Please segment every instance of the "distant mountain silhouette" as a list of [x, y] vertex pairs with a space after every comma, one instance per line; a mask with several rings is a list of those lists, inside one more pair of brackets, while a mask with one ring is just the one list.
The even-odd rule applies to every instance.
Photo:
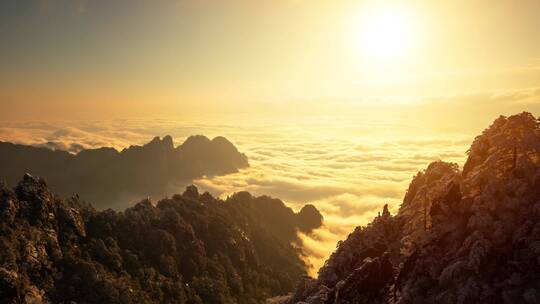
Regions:
[[247, 157], [239, 152], [233, 144], [223, 137], [217, 137], [211, 140], [204, 136], [190, 136], [183, 144], [175, 148], [171, 136], [166, 136], [162, 139], [156, 137], [144, 146], [132, 146], [119, 152], [112, 148], [104, 148], [83, 150], [76, 154], [40, 147], [20, 145], [0, 141], [0, 180], [4, 180], [13, 187], [25, 172], [46, 178], [51, 188], [55, 191], [69, 196], [75, 193], [92, 202], [99, 208], [124, 208], [126, 202], [148, 196], [162, 197], [172, 192], [178, 186], [189, 184], [193, 179], [205, 176], [221, 175], [231, 173], [248, 166]]
[[365, 227], [358, 227], [342, 242], [320, 270], [317, 279], [305, 277], [299, 282], [294, 293], [286, 298], [274, 299], [272, 303], [309, 303], [313, 304], [356, 303], [524, 303], [531, 304], [540, 302], [540, 121], [528, 112], [517, 115], [499, 118], [475, 140], [470, 149], [463, 171], [459, 170], [457, 165], [440, 161], [432, 163], [412, 180], [398, 213], [392, 216], [385, 205], [381, 214]]
[[[306, 273], [306, 266], [300, 257], [299, 242], [296, 231], [300, 229], [309, 230], [320, 227], [323, 218], [313, 206], [309, 207], [309, 216], [296, 214], [279, 200], [268, 197], [254, 197], [246, 192], [237, 193], [225, 201], [216, 199], [207, 193], [200, 194], [195, 186], [186, 187], [185, 192], [160, 201], [155, 204], [146, 199], [122, 212], [110, 210], [97, 211], [75, 197], [65, 200], [52, 195], [44, 180], [26, 175], [13, 191], [0, 183], [0, 303], [201, 303], [261, 303], [269, 297], [290, 292], [300, 277]], [[164, 143], [155, 141], [156, 147]]]

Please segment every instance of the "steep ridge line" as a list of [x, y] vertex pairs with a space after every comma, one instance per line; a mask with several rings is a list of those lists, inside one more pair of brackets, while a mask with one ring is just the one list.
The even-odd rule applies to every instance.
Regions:
[[309, 303], [313, 304], [384, 303], [540, 303], [540, 120], [525, 112], [511, 117], [501, 116], [475, 140], [468, 152], [469, 156], [461, 173], [457, 165], [440, 161], [430, 164], [425, 171], [419, 172], [411, 182], [398, 213], [391, 216], [387, 208], [366, 227], [358, 227], [342, 242], [320, 270], [317, 279], [305, 277], [299, 282], [294, 293], [284, 298], [268, 300], [269, 303]]
[[65, 151], [0, 142], [0, 178], [14, 187], [25, 172], [44, 177], [54, 192], [70, 196], [76, 193], [82, 198], [93, 203], [99, 209], [111, 208], [122, 209], [132, 202], [149, 196], [159, 198], [164, 197], [192, 183], [194, 179], [204, 176], [223, 175], [236, 172], [240, 169], [249, 166], [247, 157], [238, 151], [235, 146], [224, 137], [217, 137], [211, 140], [204, 136], [199, 135], [188, 137], [184, 143], [175, 148], [172, 137], [166, 136], [162, 138], [156, 137], [144, 146], [132, 146], [121, 151], [106, 147], [97, 149], [82, 150], [77, 154], [72, 154]]

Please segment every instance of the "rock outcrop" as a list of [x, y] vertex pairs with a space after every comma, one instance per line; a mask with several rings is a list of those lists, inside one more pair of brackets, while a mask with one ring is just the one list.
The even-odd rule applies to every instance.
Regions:
[[514, 116], [500, 117], [474, 141], [469, 151], [469, 156], [461, 173], [457, 165], [439, 161], [430, 164], [426, 170], [417, 174], [411, 183], [398, 213], [392, 216], [386, 209], [366, 227], [358, 227], [342, 242], [320, 270], [317, 279], [305, 277], [299, 282], [295, 292], [286, 299], [282, 303], [487, 303], [540, 303], [540, 121], [527, 112]]
[[310, 204], [306, 204], [308, 205], [304, 205], [297, 215], [297, 220], [298, 226], [301, 231], [305, 233], [309, 233], [313, 230], [321, 226], [323, 222], [323, 217], [320, 212], [316, 208], [316, 207]]
[[[298, 247], [291, 244], [300, 241], [295, 233], [299, 228], [294, 220], [297, 215], [279, 200], [268, 197], [254, 197], [247, 193], [239, 193], [224, 201], [215, 199], [208, 193], [200, 194], [196, 187], [190, 185], [184, 193], [154, 203], [146, 199], [122, 212], [110, 210], [98, 211], [74, 197], [67, 200], [61, 199], [50, 192], [45, 181], [27, 174], [14, 190], [0, 184], [0, 303], [261, 303], [265, 298], [290, 292], [299, 278], [306, 273], [306, 267], [299, 255]], [[277, 219], [267, 216], [268, 212], [283, 216]], [[275, 222], [290, 217], [289, 221]]]
[[76, 194], [93, 203], [95, 207], [121, 209], [134, 199], [150, 196], [155, 197], [163, 197], [170, 194], [177, 186], [189, 184], [192, 180], [203, 176], [222, 175], [236, 172], [240, 169], [248, 166], [247, 157], [239, 152], [233, 144], [223, 137], [217, 137], [212, 140], [200, 135], [189, 137], [183, 144], [175, 148], [171, 136], [157, 137], [145, 145], [128, 147], [120, 152], [112, 148], [104, 148], [83, 150], [76, 154], [40, 147], [18, 145], [0, 141], [0, 178], [13, 187], [25, 172], [45, 178], [53, 191], [69, 196]]

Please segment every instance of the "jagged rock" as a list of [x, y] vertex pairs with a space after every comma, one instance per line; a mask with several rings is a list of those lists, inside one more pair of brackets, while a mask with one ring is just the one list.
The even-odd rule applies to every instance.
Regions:
[[15, 194], [10, 191], [2, 182], [0, 185], [0, 212], [1, 222], [8, 225], [12, 223], [14, 219], [18, 212], [18, 206], [14, 202], [14, 198]]
[[57, 213], [59, 217], [59, 221], [64, 226], [60, 227], [64, 229], [69, 229], [78, 236], [82, 237], [86, 237], [86, 230], [83, 218], [82, 218], [81, 213], [77, 208], [60, 205], [57, 210]]
[[48, 190], [45, 182], [43, 179], [35, 178], [27, 173], [23, 177], [22, 181], [19, 183], [15, 190], [18, 198], [21, 203], [18, 211], [26, 215], [27, 215], [30, 221], [35, 224], [44, 223], [48, 223], [54, 219], [52, 197]]
[[308, 233], [312, 231], [312, 230], [321, 226], [323, 221], [323, 217], [319, 211], [311, 204], [308, 204], [303, 207], [297, 215], [298, 226], [301, 231]]

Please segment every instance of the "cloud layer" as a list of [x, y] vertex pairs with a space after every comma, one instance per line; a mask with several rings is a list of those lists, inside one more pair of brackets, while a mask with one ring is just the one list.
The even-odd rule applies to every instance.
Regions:
[[412, 176], [432, 161], [440, 159], [462, 163], [472, 136], [467, 134], [454, 134], [445, 136], [402, 122], [378, 123], [352, 118], [348, 120], [329, 120], [283, 121], [274, 125], [258, 124], [185, 124], [170, 120], [141, 120], [45, 123], [41, 122], [24, 122], [0, 125], [0, 139], [77, 152], [81, 149], [105, 146], [112, 146], [121, 149], [130, 145], [146, 143], [152, 136], [170, 134], [180, 144], [188, 135], [201, 134], [212, 136], [223, 135], [230, 139], [249, 159], [251, 167], [232, 175], [204, 178], [194, 182], [198, 187], [215, 195], [224, 197], [238, 191], [248, 191], [256, 195], [267, 194], [281, 199], [294, 209], [299, 210], [305, 203], [313, 203], [325, 216], [325, 226], [310, 235], [301, 235], [308, 260], [316, 270], [335, 247], [338, 240], [343, 239], [354, 227], [368, 223], [385, 204], [389, 204], [391, 210], [396, 210]]
[[325, 216], [325, 227], [317, 230], [312, 235], [301, 235], [305, 251], [314, 273], [335, 248], [337, 241], [343, 239], [357, 226], [367, 224], [382, 208], [384, 204], [389, 204], [391, 210], [396, 211], [413, 175], [424, 168], [432, 161], [441, 159], [462, 164], [473, 136], [465, 134], [455, 134], [443, 137], [427, 132], [418, 132], [419, 136], [415, 137], [411, 136], [404, 125], [358, 128], [345, 132], [340, 126], [329, 124], [316, 124], [299, 129], [296, 125], [275, 127], [271, 129], [261, 130], [260, 134], [243, 134], [239, 129], [235, 137], [239, 142], [240, 149], [247, 154], [250, 159], [251, 167], [236, 174], [212, 178], [207, 178], [196, 181], [198, 186], [215, 194], [225, 196], [238, 190], [247, 190], [257, 195], [268, 194], [282, 199], [297, 211], [304, 203], [313, 203]]
[[[334, 249], [337, 241], [343, 239], [354, 227], [367, 224], [388, 203], [391, 211], [396, 211], [412, 177], [431, 162], [439, 159], [463, 164], [467, 150], [474, 137], [498, 115], [483, 115], [476, 123], [467, 117], [476, 115], [479, 104], [505, 104], [509, 110], [526, 104], [534, 113], [540, 103], [532, 103], [530, 93], [524, 101], [511, 99], [506, 103], [495, 97], [471, 99], [469, 106], [465, 97], [458, 103], [451, 99], [411, 107], [401, 113], [390, 112], [375, 116], [360, 112], [345, 116], [327, 115], [248, 117], [236, 114], [233, 120], [218, 120], [202, 117], [200, 121], [216, 121], [212, 123], [184, 122], [172, 119], [65, 122], [26, 122], [0, 123], [0, 140], [44, 146], [76, 152], [82, 149], [109, 146], [121, 149], [133, 144], [144, 144], [155, 136], [172, 135], [177, 145], [190, 135], [203, 134], [212, 137], [220, 135], [229, 138], [249, 159], [251, 167], [231, 175], [204, 178], [194, 181], [198, 187], [215, 195], [224, 197], [238, 191], [248, 191], [255, 195], [268, 195], [279, 198], [297, 211], [306, 203], [314, 204], [325, 216], [325, 226], [310, 235], [301, 235], [308, 260], [316, 270]], [[450, 111], [435, 111], [434, 108], [450, 109], [452, 104], [466, 113], [461, 120]], [[431, 119], [422, 119], [429, 110], [433, 110]], [[177, 192], [184, 191], [178, 186]], [[504, 114], [503, 108], [496, 106]], [[410, 114], [416, 111], [417, 117]]]

